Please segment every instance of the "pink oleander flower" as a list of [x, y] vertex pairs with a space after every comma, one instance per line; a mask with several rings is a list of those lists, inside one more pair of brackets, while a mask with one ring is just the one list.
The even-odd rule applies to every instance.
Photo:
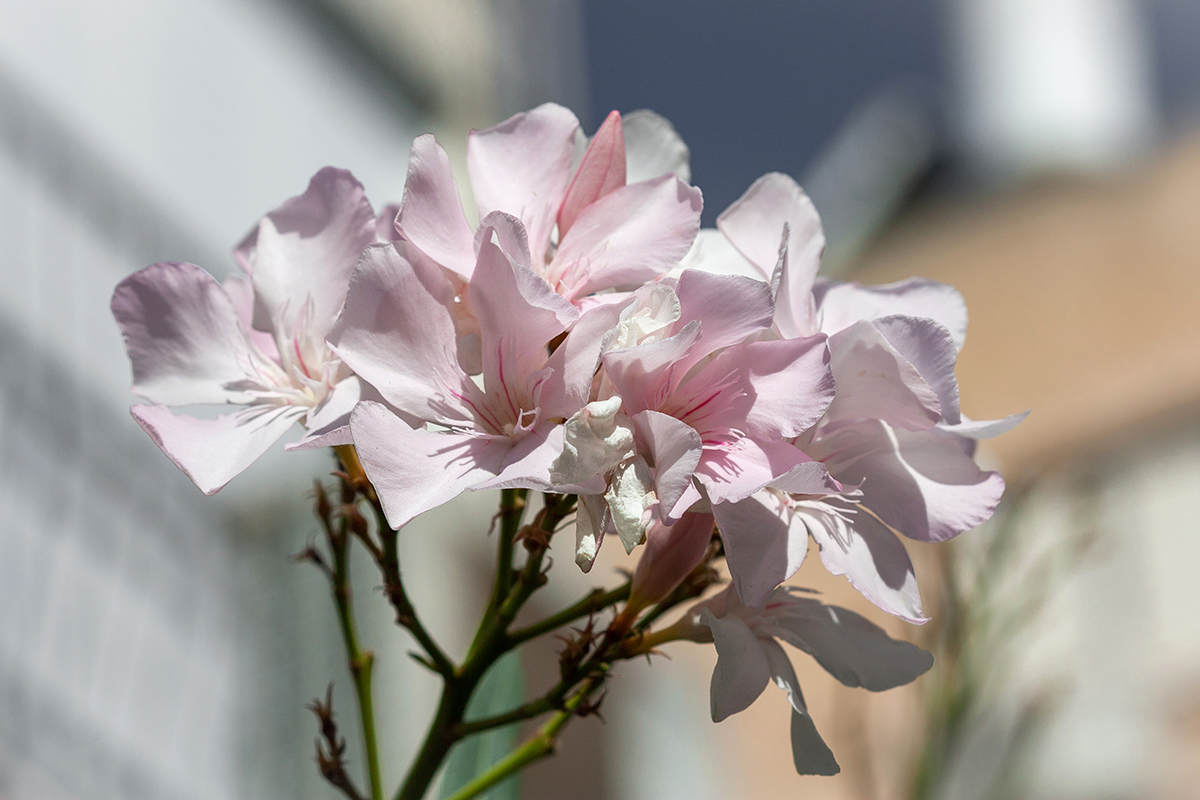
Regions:
[[759, 607], [746, 607], [730, 588], [692, 607], [670, 631], [671, 637], [714, 643], [719, 657], [711, 681], [711, 713], [715, 723], [748, 708], [772, 680], [785, 691], [792, 706], [791, 739], [795, 769], [801, 774], [833, 775], [841, 771], [832, 753], [821, 738], [807, 710], [795, 672], [777, 638], [811, 655], [822, 667], [844, 685], [879, 692], [912, 682], [932, 666], [932, 655], [907, 642], [891, 639], [882, 629], [852, 611], [798, 594], [805, 590], [779, 586]]
[[[306, 191], [268, 214], [235, 252], [244, 272], [232, 275], [222, 284], [196, 265], [168, 262], [153, 264], [119, 283], [110, 303], [133, 366], [133, 391], [152, 403], [132, 406], [131, 414], [161, 448], [206, 494], [213, 494], [254, 461], [298, 422], [307, 432], [298, 446], [311, 446], [344, 427], [364, 388], [323, 341], [340, 312], [352, 271], [364, 247], [377, 240], [382, 228], [359, 184], [348, 172], [327, 167], [315, 175]], [[169, 406], [241, 406], [238, 410], [211, 418], [172, 413]]]
[[1000, 474], [980, 470], [974, 462], [974, 439], [996, 435], [1020, 422], [1024, 414], [989, 423], [968, 422], [961, 416], [954, 366], [966, 336], [966, 308], [954, 288], [918, 278], [876, 288], [818, 280], [817, 271], [824, 242], [818, 215], [804, 192], [787, 176], [769, 173], [718, 218], [718, 231], [704, 232], [683, 265], [715, 272], [752, 275], [771, 284], [775, 303], [774, 332], [785, 339], [826, 333], [837, 394], [819, 422], [793, 443], [807, 455], [823, 463], [844, 491], [821, 493], [800, 492], [781, 484], [770, 484], [750, 499], [714, 508], [737, 591], [745, 602], [755, 605], [801, 566], [810, 536], [819, 544], [822, 561], [832, 573], [845, 575], [855, 587], [883, 609], [914, 622], [924, 622], [913, 566], [893, 530], [920, 541], [941, 541], [989, 519], [1004, 489]]
[[467, 280], [472, 275], [481, 241], [481, 232], [505, 216], [520, 222], [511, 242], [500, 242], [507, 255], [542, 276], [556, 292], [577, 304], [590, 295], [610, 289], [634, 288], [674, 267], [688, 250], [699, 227], [701, 192], [688, 185], [687, 150], [670, 124], [652, 112], [633, 112], [624, 125], [620, 113], [612, 112], [577, 161], [583, 138], [578, 121], [568, 109], [549, 103], [469, 136], [467, 162], [480, 224], [475, 231], [467, 221], [446, 153], [428, 134], [413, 142], [403, 200], [395, 224], [400, 234], [436, 262]]
[[642, 540], [646, 526], [654, 516], [669, 525], [701, 499], [715, 505], [745, 498], [769, 482], [781, 478], [820, 490], [830, 488], [824, 468], [786, 441], [803, 433], [822, 415], [834, 396], [824, 335], [790, 340], [763, 340], [758, 337], [769, 329], [773, 309], [767, 285], [745, 278], [685, 270], [673, 289], [667, 282], [645, 289], [624, 306], [614, 341], [603, 357], [603, 386], [610, 386], [611, 395], [588, 406], [567, 423], [564, 454], [551, 468], [555, 481], [579, 483], [603, 474], [607, 488], [603, 501], [596, 497], [581, 498], [578, 561], [587, 569], [604, 532], [611, 524], [629, 551]]
[[[351, 434], [367, 474], [376, 488], [390, 523], [396, 528], [467, 490], [520, 487], [550, 490], [549, 464], [562, 450], [561, 422], [587, 403], [604, 333], [614, 324], [618, 309], [603, 305], [582, 314], [526, 265], [511, 260], [492, 238], [503, 241], [515, 229], [485, 230], [467, 291], [479, 331], [482, 375], [478, 382], [461, 366], [455, 283], [445, 271], [408, 242], [369, 246], [353, 276], [343, 313], [329, 340], [335, 353], [407, 418], [376, 402], [362, 401], [351, 416]], [[596, 480], [589, 485], [556, 487], [564, 491], [598, 489]], [[548, 355], [547, 344], [569, 330], [567, 337]]]

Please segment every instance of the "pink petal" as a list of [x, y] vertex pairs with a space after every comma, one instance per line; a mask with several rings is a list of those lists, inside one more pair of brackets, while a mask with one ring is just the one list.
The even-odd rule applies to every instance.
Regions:
[[[676, 507], [685, 490], [691, 483], [692, 476], [701, 458], [702, 446], [700, 435], [690, 426], [670, 416], [649, 410], [636, 414], [632, 418], [639, 436], [651, 454], [655, 470], [655, 491], [660, 504], [660, 513], [669, 521], [675, 517]], [[677, 510], [681, 514], [686, 508]]]
[[846, 686], [866, 688], [870, 691], [883, 691], [909, 683], [927, 671], [933, 664], [933, 656], [908, 642], [892, 639], [884, 630], [853, 611], [837, 606], [825, 605], [814, 599], [792, 596], [790, 605], [772, 615], [779, 623], [779, 638], [812, 655], [824, 669]]
[[411, 149], [404, 194], [395, 223], [397, 231], [436, 262], [469, 279], [475, 264], [474, 234], [464, 214], [448, 155], [429, 133], [415, 138]]
[[518, 114], [492, 128], [471, 133], [468, 144], [467, 162], [480, 219], [495, 211], [504, 211], [520, 218], [528, 231], [530, 247], [535, 258], [542, 258], [548, 251], [557, 213], [570, 181], [578, 122], [570, 110], [548, 102], [528, 112]]
[[818, 461], [806, 461], [798, 464], [786, 473], [775, 479], [770, 483], [770, 487], [782, 491], [794, 494], [807, 495], [821, 495], [842, 492], [844, 487], [830, 475], [825, 465]]
[[674, 174], [684, 183], [690, 182], [689, 150], [672, 124], [666, 119], [655, 112], [643, 109], [631, 112], [622, 118], [625, 148], [626, 182], [631, 184], [668, 174]]
[[964, 419], [959, 424], [955, 425], [940, 424], [937, 429], [975, 440], [991, 438], [1013, 429], [1029, 415], [1029, 410], [997, 420], [979, 421]]
[[704, 487], [712, 504], [738, 501], [748, 497], [787, 473], [798, 465], [809, 462], [810, 458], [788, 442], [763, 442], [748, 438], [742, 438], [725, 446], [705, 447], [695, 471], [696, 477]]
[[793, 711], [791, 717], [790, 734], [794, 765], [800, 775], [836, 775], [841, 771], [833, 755], [815, 728], [815, 724], [807, 711], [796, 675], [790, 661], [780, 645], [772, 640], [764, 641], [764, 649], [770, 665], [771, 676], [775, 683], [786, 692]]
[[352, 280], [344, 311], [328, 341], [340, 358], [398, 409], [424, 419], [448, 424], [474, 419], [461, 397], [475, 387], [458, 365], [455, 352], [456, 334], [452, 310], [455, 288], [443, 271], [405, 242], [369, 246], [364, 252]]
[[[373, 386], [352, 375], [338, 382], [322, 404], [311, 410], [305, 422], [306, 434], [301, 440], [285, 445], [285, 450], [310, 450], [354, 443], [349, 426], [350, 415], [357, 403], [363, 400], [386, 404], [385, 400]], [[390, 410], [412, 427], [423, 426], [423, 420], [389, 406]]]
[[285, 450], [302, 450], [353, 443], [349, 428], [349, 417], [354, 407], [363, 396], [363, 383], [357, 376], [350, 376], [338, 382], [326, 397], [321, 404], [309, 410], [305, 422], [306, 434], [300, 441], [286, 445]]
[[[694, 320], [672, 336], [658, 341], [605, 353], [602, 358], [605, 370], [625, 402], [626, 410], [632, 414], [660, 405], [665, 399], [660, 393], [660, 388], [665, 395], [664, 385], [669, 382], [677, 364], [694, 344], [700, 333], [700, 323]], [[677, 379], [683, 377], [682, 371], [678, 371]]]
[[845, 576], [856, 590], [882, 610], [915, 623], [924, 623], [928, 618], [923, 615], [914, 569], [902, 543], [887, 527], [867, 511], [832, 499], [826, 504], [813, 504], [804, 518], [808, 531], [819, 547], [822, 564], [832, 574]]
[[961, 350], [965, 342], [967, 326], [967, 310], [961, 294], [950, 285], [919, 278], [910, 278], [896, 283], [874, 286], [818, 280], [814, 290], [818, 305], [822, 331], [831, 335], [860, 321], [871, 320], [894, 315], [928, 318], [940, 324], [950, 332], [957, 350]]
[[226, 277], [222, 285], [236, 311], [239, 321], [253, 343], [266, 356], [277, 364], [281, 363], [277, 344], [273, 335], [266, 331], [257, 330], [252, 327], [255, 307], [255, 298], [253, 282], [249, 276], [243, 272], [233, 272]]
[[819, 217], [810, 199], [793, 179], [781, 173], [770, 173], [760, 178], [732, 205], [718, 217], [717, 226], [740, 252], [766, 275], [773, 275], [779, 258], [781, 239], [786, 225], [788, 233], [786, 243], [786, 268], [778, 281], [776, 322], [786, 337], [811, 335], [817, 331], [812, 316], [812, 291], [825, 241]]
[[[759, 439], [773, 441], [796, 437], [813, 426], [826, 412], [835, 397], [834, 375], [830, 367], [830, 355], [823, 333], [804, 339], [757, 341], [732, 346], [723, 351], [679, 390], [680, 399], [694, 394], [698, 401], [706, 397], [713, 387], [721, 387], [721, 397], [740, 397], [726, 402], [715, 401], [700, 411], [688, 415], [687, 420], [702, 432], [738, 430]], [[711, 406], [712, 413], [704, 413]]]
[[532, 398], [525, 395], [529, 377], [544, 366], [547, 358], [547, 344], [576, 321], [579, 312], [566, 299], [551, 290], [543, 279], [527, 267], [512, 263], [495, 244], [483, 241], [469, 291], [469, 300], [480, 327], [483, 378], [486, 391], [494, 396], [506, 398], [514, 413], [533, 410]]
[[941, 418], [942, 408], [937, 392], [922, 376], [918, 369], [899, 353], [881, 329], [871, 322], [860, 322], [832, 336], [828, 343], [832, 354], [831, 366], [837, 385], [837, 393], [828, 412], [828, 420], [881, 419], [897, 426], [917, 430], [932, 428]]
[[718, 658], [712, 677], [710, 689], [711, 712], [714, 722], [718, 722], [749, 707], [765, 688], [771, 677], [771, 667], [763, 644], [739, 617], [732, 615], [717, 618], [707, 607], [700, 611], [700, 621], [711, 629]]
[[773, 310], [769, 286], [760, 281], [735, 275], [718, 275], [690, 269], [681, 274], [676, 292], [680, 303], [681, 317], [675, 324], [676, 331], [695, 319], [701, 324], [698, 343], [680, 368], [679, 377], [693, 364], [721, 348], [740, 343], [750, 336], [770, 328]]
[[170, 459], [207, 495], [214, 494], [259, 457], [305, 414], [305, 407], [286, 405], [254, 405], [211, 419], [201, 419], [184, 415], [174, 415], [163, 405], [136, 405], [131, 408], [132, 416]]
[[691, 249], [672, 272], [681, 274], [686, 270], [692, 269], [718, 275], [737, 275], [768, 283], [771, 279], [771, 274], [765, 274], [737, 251], [720, 230], [703, 228], [698, 232]]
[[476, 490], [514, 488], [523, 488], [561, 493], [597, 494], [604, 492], [605, 482], [603, 476], [596, 476], [580, 483], [559, 485], [552, 484], [549, 472], [551, 465], [563, 451], [563, 433], [561, 425], [544, 423], [538, 425], [525, 436], [514, 444], [504, 457], [499, 473], [494, 477], [483, 481], [472, 489]]
[[381, 404], [362, 401], [351, 415], [351, 430], [358, 453], [368, 477], [376, 488], [390, 526], [398, 529], [422, 513], [439, 506], [496, 475], [500, 470], [511, 448], [508, 441], [496, 441], [450, 431], [415, 430]]
[[253, 372], [256, 361], [265, 361], [263, 354], [255, 354], [230, 298], [213, 277], [193, 264], [158, 263], [138, 271], [117, 285], [110, 306], [123, 335], [133, 371], [133, 391], [151, 401], [169, 405], [213, 403], [248, 403], [255, 398], [249, 390], [271, 382]]
[[479, 227], [475, 234], [473, 245], [474, 253], [478, 253], [484, 241], [491, 242], [495, 237], [495, 243], [506, 256], [516, 263], [528, 267], [533, 264], [529, 246], [527, 233], [522, 222], [516, 217], [501, 211], [495, 211], [480, 221]]
[[254, 283], [257, 307], [266, 313], [277, 339], [291, 339], [303, 320], [319, 340], [330, 329], [342, 307], [351, 274], [363, 249], [376, 240], [376, 218], [359, 182], [348, 171], [325, 167], [315, 175], [305, 193], [287, 201], [260, 222], [248, 269]]
[[957, 349], [949, 331], [942, 325], [931, 319], [896, 315], [879, 319], [873, 322], [895, 350], [914, 367], [936, 394], [941, 408], [941, 422], [954, 425], [961, 422], [958, 384], [954, 373], [957, 356]]
[[614, 110], [609, 114], [592, 139], [570, 184], [557, 217], [560, 240], [565, 236], [583, 209], [626, 183], [625, 145], [620, 113]]
[[604, 338], [616, 324], [626, 303], [597, 306], [583, 313], [566, 338], [549, 357], [546, 364], [552, 371], [542, 388], [540, 403], [543, 415], [549, 418], [568, 418], [587, 404], [596, 372], [599, 367]]
[[616, 189], [585, 208], [560, 243], [548, 270], [549, 280], [572, 300], [606, 289], [630, 287], [653, 279], [675, 266], [688, 251], [699, 228], [702, 199], [700, 191], [685, 184], [671, 174]]
[[732, 581], [739, 598], [747, 607], [761, 606], [779, 585], [794, 574], [802, 565], [808, 546], [808, 532], [799, 519], [791, 525], [780, 516], [786, 511], [774, 496], [764, 492], [739, 501], [713, 504], [712, 511], [719, 528]]
[[862, 484], [863, 502], [886, 523], [908, 537], [923, 541], [944, 541], [989, 519], [1004, 490], [1004, 482], [998, 472], [981, 471], [964, 448], [963, 439], [937, 430], [914, 432], [891, 428], [879, 421], [863, 421], [822, 437], [819, 446], [806, 448], [810, 454], [823, 460], [837, 480], [850, 484]]

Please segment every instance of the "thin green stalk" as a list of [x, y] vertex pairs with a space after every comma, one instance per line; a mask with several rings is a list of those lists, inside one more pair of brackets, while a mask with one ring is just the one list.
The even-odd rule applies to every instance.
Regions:
[[552, 699], [557, 692], [557, 687], [550, 691], [547, 695], [519, 706], [507, 712], [490, 717], [460, 722], [454, 729], [454, 735], [458, 740], [485, 731], [534, 718], [540, 714], [555, 710], [561, 705], [561, 700], [557, 702]]
[[555, 748], [557, 737], [563, 727], [568, 723], [591, 693], [598, 689], [603, 679], [598, 677], [587, 680], [573, 696], [567, 700], [563, 709], [551, 717], [534, 736], [448, 798], [446, 800], [466, 800], [476, 797], [501, 781], [518, 772], [539, 759], [552, 754]]
[[501, 491], [500, 516], [500, 527], [497, 564], [497, 578], [490, 608], [498, 608], [508, 594], [514, 572], [512, 564], [515, 537], [519, 529], [522, 515], [525, 508], [527, 489], [507, 489]]
[[[524, 490], [507, 490], [502, 493], [501, 518], [501, 535], [497, 584], [466, 658], [454, 674], [446, 676], [442, 694], [435, 716], [407, 777], [393, 800], [418, 800], [422, 798], [441, 764], [458, 737], [456, 731], [463, 718], [469, 699], [488, 668], [512, 646], [507, 639], [507, 629], [523, 604], [544, 581], [541, 566], [547, 547], [537, 543], [530, 551], [525, 565], [513, 581], [511, 564], [513, 544], [520, 529], [520, 519], [524, 504]], [[539, 530], [547, 540], [558, 524], [570, 511], [574, 499], [547, 496], [545, 505], [534, 524], [535, 532]], [[508, 590], [502, 595], [500, 589], [506, 586]], [[509, 575], [508, 579], [500, 580], [505, 573]]]
[[349, 574], [349, 535], [347, 519], [343, 517], [339, 523], [339, 529], [336, 535], [330, 529], [330, 541], [333, 558], [332, 588], [350, 669], [355, 683], [371, 796], [372, 800], [382, 800], [383, 792], [376, 735], [372, 696], [372, 671], [374, 656], [372, 652], [361, 648], [353, 607], [352, 591]]
[[398, 554], [398, 533], [390, 527], [380, 504], [376, 499], [371, 505], [375, 511], [382, 547], [378, 560], [385, 582], [385, 593], [396, 614], [396, 621], [413, 635], [424, 651], [437, 672], [445, 677], [453, 677], [458, 669], [433, 638], [421, 622], [404, 588]]
[[631, 582], [627, 582], [621, 586], [607, 592], [597, 588], [574, 604], [551, 616], [523, 628], [512, 631], [507, 640], [514, 646], [552, 631], [628, 599], [631, 588]]

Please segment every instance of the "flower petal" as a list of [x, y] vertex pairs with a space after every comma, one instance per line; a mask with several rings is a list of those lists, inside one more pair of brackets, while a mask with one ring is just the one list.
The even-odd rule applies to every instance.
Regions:
[[136, 405], [131, 408], [132, 416], [170, 459], [207, 495], [212, 495], [249, 466], [280, 438], [304, 415], [307, 409], [301, 406], [281, 405], [254, 405], [211, 419], [201, 419], [184, 415], [174, 415], [163, 405]]
[[743, 437], [735, 442], [722, 446], [705, 447], [695, 471], [696, 477], [704, 487], [709, 499], [714, 505], [742, 500], [788, 473], [796, 467], [812, 460], [789, 442], [765, 442]]
[[255, 298], [253, 282], [248, 274], [236, 271], [229, 274], [221, 284], [234, 307], [241, 326], [255, 346], [268, 358], [277, 364], [281, 361], [277, 344], [273, 335], [269, 332], [253, 329], [253, 323], [255, 304]]
[[893, 346], [884, 332], [874, 322], [860, 322], [830, 337], [831, 365], [838, 390], [828, 411], [827, 420], [881, 419], [893, 425], [915, 430], [931, 429], [942, 417], [942, 406], [937, 392], [913, 365]]
[[520, 218], [528, 231], [530, 248], [536, 260], [544, 257], [549, 247], [556, 216], [570, 181], [578, 121], [570, 111], [556, 104], [546, 103], [530, 111], [521, 113], [489, 129], [471, 132], [468, 143], [467, 162], [480, 219], [497, 210], [510, 213]]
[[414, 429], [380, 403], [361, 402], [351, 415], [351, 429], [358, 454], [368, 477], [376, 488], [390, 526], [398, 529], [425, 511], [435, 508], [496, 475], [500, 470], [511, 448], [511, 444], [460, 433]]
[[629, 287], [654, 279], [676, 265], [688, 251], [699, 228], [702, 200], [701, 191], [685, 184], [671, 174], [616, 189], [585, 208], [560, 243], [548, 270], [548, 278], [554, 286], [572, 300], [606, 289]]
[[716, 386], [720, 391], [707, 406], [689, 413], [686, 418], [701, 432], [738, 430], [758, 439], [768, 441], [795, 438], [816, 424], [835, 400], [834, 374], [831, 369], [830, 354], [823, 333], [808, 338], [749, 342], [728, 347], [685, 384], [677, 394], [680, 399], [693, 398], [689, 406], [707, 399]]
[[602, 494], [581, 494], [578, 498], [578, 505], [576, 517], [576, 563], [584, 573], [590, 572], [605, 534], [607, 505]]
[[195, 265], [165, 262], [151, 265], [122, 280], [114, 291], [110, 307], [124, 337], [133, 372], [133, 391], [153, 402], [171, 405], [211, 403], [248, 403], [256, 397], [249, 389], [259, 388], [253, 365], [266, 360], [262, 354], [255, 354], [229, 296], [211, 275]]
[[[717, 218], [717, 226], [743, 255], [774, 281], [778, 278], [776, 300], [776, 322], [785, 337], [806, 336], [817, 332], [813, 311], [812, 290], [825, 244], [825, 240], [819, 217], [810, 199], [793, 179], [781, 173], [770, 173], [760, 178], [732, 205]], [[786, 225], [786, 268], [780, 276], [773, 275], [780, 255], [780, 241]]]
[[893, 284], [869, 286], [818, 279], [814, 291], [817, 303], [821, 330], [831, 335], [860, 321], [876, 319], [897, 314], [930, 319], [940, 324], [950, 332], [956, 347], [960, 351], [965, 343], [967, 327], [967, 309], [961, 294], [952, 286], [921, 278], [910, 278]]
[[719, 230], [703, 228], [698, 232], [691, 248], [681, 261], [669, 274], [674, 275], [681, 275], [685, 270], [692, 269], [718, 275], [737, 275], [768, 283], [771, 279], [771, 275], [765, 274], [742, 255]]
[[940, 424], [937, 429], [975, 440], [991, 438], [1014, 428], [1028, 416], [1030, 412], [1026, 411], [997, 420], [979, 421], [969, 420], [965, 418], [957, 425]]
[[690, 182], [689, 149], [673, 126], [667, 119], [652, 111], [642, 109], [625, 114], [622, 119], [624, 135], [627, 183], [636, 183], [670, 173], [675, 175], [683, 182]]
[[964, 439], [936, 430], [912, 432], [893, 428], [879, 421], [863, 421], [840, 429], [829, 436], [822, 436], [819, 446], [805, 448], [809, 454], [825, 462], [833, 475], [843, 483], [862, 485], [863, 503], [889, 525], [910, 538], [925, 541], [944, 541], [989, 519], [1003, 493], [1004, 482], [999, 473], [980, 470], [964, 447]]
[[455, 352], [456, 335], [453, 314], [454, 287], [442, 269], [406, 242], [368, 246], [353, 277], [342, 316], [328, 338], [331, 347], [353, 371], [375, 387], [390, 404], [421, 419], [447, 424], [474, 419], [460, 397], [467, 394], [470, 380], [459, 366]]
[[530, 267], [533, 263], [529, 248], [528, 235], [522, 222], [516, 217], [501, 211], [494, 211], [481, 220], [473, 242], [474, 251], [477, 255], [484, 241], [491, 241], [494, 234], [497, 245], [505, 255], [515, 263]]
[[659, 392], [675, 373], [682, 379], [682, 373], [676, 366], [696, 341], [700, 333], [700, 321], [692, 321], [670, 337], [649, 343], [607, 352], [602, 357], [605, 371], [624, 400], [627, 411], [633, 413], [655, 407], [665, 399]]
[[959, 387], [954, 373], [958, 350], [948, 329], [931, 319], [896, 315], [875, 320], [873, 323], [898, 353], [913, 366], [937, 395], [941, 411], [941, 422], [956, 426], [961, 421]]
[[789, 514], [777, 495], [761, 492], [740, 501], [713, 504], [712, 511], [719, 528], [733, 585], [742, 603], [750, 607], [760, 606], [782, 582], [793, 575], [802, 565], [808, 547], [808, 532], [799, 520], [791, 525], [785, 518]]
[[399, 238], [397, 226], [397, 220], [400, 209], [399, 204], [391, 203], [384, 206], [376, 216], [376, 242], [385, 243], [394, 241]]
[[474, 235], [464, 213], [448, 155], [429, 133], [416, 138], [411, 148], [404, 194], [395, 224], [397, 231], [436, 262], [465, 277], [470, 277], [475, 265]]
[[614, 329], [626, 303], [622, 302], [594, 307], [581, 314], [568, 335], [545, 362], [552, 371], [541, 388], [540, 403], [544, 416], [551, 418], [566, 418], [573, 415], [587, 404], [608, 334]]
[[[489, 392], [498, 389], [492, 381], [504, 374], [524, 376], [540, 368], [547, 359], [546, 344], [578, 320], [578, 311], [528, 267], [512, 263], [494, 243], [484, 241], [480, 246], [476, 268], [471, 281], [469, 299], [481, 331], [483, 372]], [[508, 363], [501, 363], [506, 359], [517, 359]]]
[[620, 112], [614, 110], [609, 114], [592, 139], [570, 184], [557, 217], [560, 240], [565, 236], [582, 210], [602, 197], [626, 184], [626, 152]]
[[910, 643], [890, 638], [885, 631], [857, 613], [841, 607], [823, 604], [812, 598], [792, 596], [782, 611], [772, 613], [779, 623], [778, 637], [813, 656], [823, 668], [846, 686], [866, 688], [871, 691], [882, 691], [909, 683], [927, 671], [933, 664], [934, 656]]
[[551, 423], [541, 423], [513, 444], [503, 460], [500, 472], [494, 477], [483, 481], [474, 489], [524, 488], [562, 493], [586, 493], [595, 494], [604, 490], [605, 482], [601, 476], [594, 476], [590, 479], [558, 484], [551, 481], [550, 466], [563, 450], [563, 426]]
[[833, 755], [815, 728], [815, 724], [807, 711], [795, 672], [782, 647], [772, 640], [763, 643], [770, 666], [772, 678], [779, 687], [785, 690], [793, 709], [790, 728], [794, 765], [798, 773], [804, 775], [834, 775], [839, 773], [840, 769]]
[[694, 364], [721, 348], [741, 343], [748, 337], [770, 327], [773, 310], [769, 286], [761, 281], [734, 275], [717, 275], [700, 271], [686, 271], [681, 274], [676, 292], [680, 303], [681, 315], [674, 328], [677, 332], [692, 321], [699, 321], [701, 326], [698, 343], [678, 367], [680, 377]]
[[628, 554], [643, 540], [646, 526], [649, 521], [648, 511], [655, 502], [652, 479], [649, 469], [643, 457], [635, 456], [617, 467], [609, 480], [605, 497], [614, 527]]
[[714, 722], [718, 722], [749, 707], [765, 688], [771, 677], [771, 667], [763, 643], [741, 619], [733, 615], [717, 617], [707, 607], [700, 610], [700, 621], [711, 629], [718, 658], [711, 680], [710, 691], [711, 714]]
[[304, 194], [292, 198], [262, 219], [253, 248], [248, 258], [249, 272], [254, 282], [257, 308], [262, 315], [255, 326], [266, 330], [265, 320], [269, 319], [277, 340], [287, 340], [296, 335], [301, 324], [319, 341], [330, 330], [342, 307], [350, 277], [364, 248], [376, 240], [376, 216], [365, 196], [362, 185], [347, 171], [328, 167], [316, 173]]
[[309, 409], [305, 422], [306, 434], [300, 441], [286, 445], [285, 450], [301, 450], [352, 443], [352, 439], [349, 429], [349, 417], [354, 407], [362, 397], [364, 385], [358, 377], [351, 375], [337, 383], [319, 406]]
[[831, 574], [845, 576], [856, 590], [882, 610], [919, 625], [929, 620], [923, 614], [914, 568], [902, 543], [896, 535], [867, 511], [833, 497], [822, 501], [801, 502], [796, 511], [819, 548], [822, 563]]
[[[647, 410], [631, 417], [639, 435], [653, 457], [655, 472], [655, 491], [660, 504], [660, 513], [666, 522], [676, 518], [676, 506], [687, 488], [691, 485], [692, 476], [701, 458], [702, 444], [700, 436], [691, 426], [665, 414]], [[686, 508], [677, 510], [682, 513]]]
[[618, 395], [607, 400], [590, 403], [566, 421], [563, 426], [563, 447], [550, 469], [551, 481], [556, 484], [565, 484], [605, 475], [634, 451], [634, 434], [631, 422], [624, 415], [620, 415], [621, 400]]

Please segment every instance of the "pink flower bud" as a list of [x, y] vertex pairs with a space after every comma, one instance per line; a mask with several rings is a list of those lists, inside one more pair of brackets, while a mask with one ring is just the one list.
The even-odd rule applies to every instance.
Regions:
[[685, 513], [675, 525], [668, 526], [655, 519], [646, 529], [646, 545], [634, 575], [629, 606], [640, 609], [663, 600], [702, 562], [712, 537], [714, 520], [710, 513]]

